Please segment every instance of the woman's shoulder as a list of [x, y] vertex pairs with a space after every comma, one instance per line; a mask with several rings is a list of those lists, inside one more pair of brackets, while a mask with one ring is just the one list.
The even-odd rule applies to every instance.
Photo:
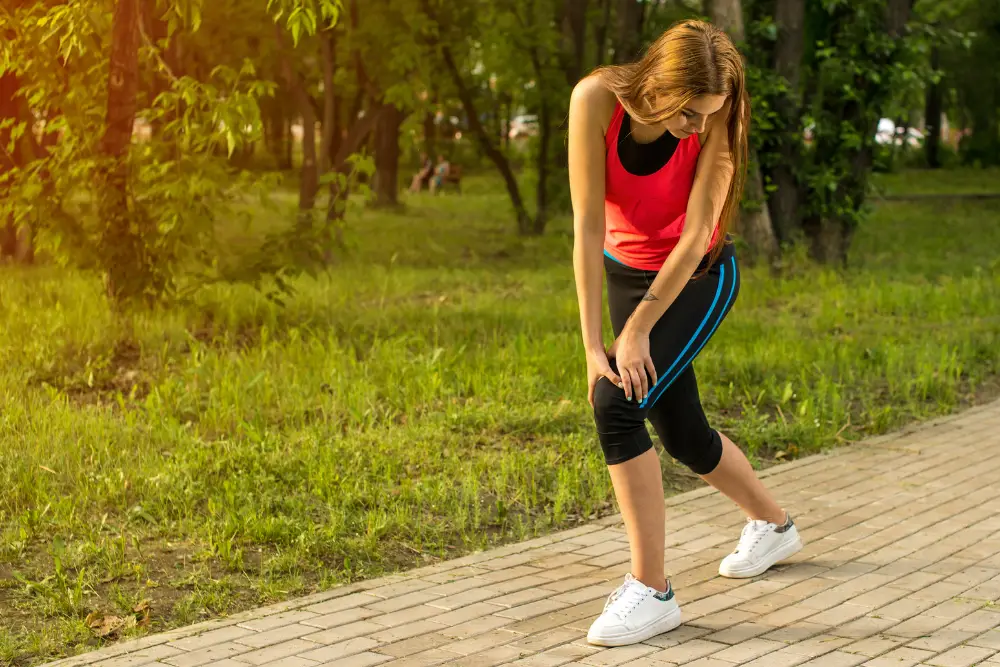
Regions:
[[607, 87], [599, 75], [593, 73], [579, 81], [573, 89], [570, 106], [572, 112], [585, 113], [602, 126], [605, 133], [610, 124], [618, 102], [616, 95]]

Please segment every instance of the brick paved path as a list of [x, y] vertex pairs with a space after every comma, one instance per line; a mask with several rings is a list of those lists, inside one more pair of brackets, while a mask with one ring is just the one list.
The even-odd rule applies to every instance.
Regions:
[[586, 645], [586, 629], [627, 570], [628, 547], [618, 516], [562, 533], [147, 638], [50, 664], [98, 667], [155, 666], [392, 667], [490, 667], [629, 666], [756, 667], [937, 666], [1000, 665], [1000, 401], [923, 428], [772, 468], [763, 475], [782, 503], [791, 509], [808, 546], [791, 561], [754, 580], [726, 580], [717, 576], [718, 563], [737, 541], [743, 518], [727, 500], [706, 488], [667, 499], [668, 566], [684, 616], [683, 627], [642, 644], [611, 650]]

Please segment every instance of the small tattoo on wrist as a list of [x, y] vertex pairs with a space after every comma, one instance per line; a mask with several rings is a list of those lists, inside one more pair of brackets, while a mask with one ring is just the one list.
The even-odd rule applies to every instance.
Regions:
[[650, 291], [647, 291], [642, 300], [645, 301], [654, 301], [658, 300], [658, 297]]

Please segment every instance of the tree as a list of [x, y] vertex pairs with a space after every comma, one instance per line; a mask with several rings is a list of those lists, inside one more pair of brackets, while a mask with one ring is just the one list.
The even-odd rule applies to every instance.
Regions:
[[[752, 208], [746, 207], [742, 210], [739, 223], [739, 229], [754, 255], [769, 259], [777, 254], [777, 246], [764, 190], [760, 168], [757, 158], [756, 151], [752, 151], [748, 168], [747, 183], [747, 193], [754, 203]], [[745, 33], [740, 0], [710, 0], [708, 8], [713, 22], [728, 33], [731, 39], [738, 44], [745, 43]]]
[[941, 129], [941, 121], [943, 110], [943, 85], [938, 72], [941, 66], [941, 50], [939, 44], [933, 44], [930, 49], [930, 66], [934, 71], [934, 79], [928, 83], [926, 91], [925, 116], [925, 151], [927, 164], [931, 169], [941, 168], [940, 151]]
[[777, 121], [772, 144], [776, 146], [777, 158], [768, 172], [774, 188], [768, 200], [774, 229], [779, 242], [794, 242], [801, 227], [801, 184], [796, 174], [801, 167], [801, 145], [802, 137], [800, 76], [804, 49], [805, 31], [805, 0], [777, 0], [775, 12], [776, 37], [773, 60], [775, 74], [782, 79], [782, 89], [778, 91], [775, 107]]
[[142, 240], [146, 225], [130, 212], [129, 173], [128, 156], [136, 115], [139, 80], [139, 23], [143, 0], [121, 0], [116, 4], [113, 23], [107, 101], [106, 126], [101, 147], [106, 162], [100, 170], [101, 188], [100, 211], [105, 227], [102, 243], [111, 260], [107, 263], [106, 286], [110, 295], [116, 300], [138, 296], [136, 290], [158, 290], [163, 286], [135, 280], [137, 265], [149, 263]]
[[639, 0], [616, 0], [616, 36], [614, 50], [614, 64], [622, 64], [631, 62], [637, 59], [642, 41], [644, 22], [644, 4]]
[[811, 209], [802, 222], [813, 256], [820, 261], [846, 263], [851, 240], [862, 216], [873, 159], [875, 133], [878, 121], [894, 90], [911, 69], [909, 45], [905, 32], [911, 9], [911, 0], [867, 0], [861, 5], [832, 5], [815, 8], [813, 16], [816, 46], [811, 54], [816, 85], [812, 114], [816, 121], [811, 163], [807, 167], [812, 193]]

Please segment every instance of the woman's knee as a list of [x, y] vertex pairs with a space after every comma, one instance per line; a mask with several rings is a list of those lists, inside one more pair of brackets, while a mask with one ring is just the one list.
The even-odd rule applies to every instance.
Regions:
[[594, 392], [594, 416], [603, 452], [608, 466], [625, 462], [642, 454], [653, 446], [645, 425], [645, 410], [639, 407], [638, 402], [627, 400], [623, 390], [615, 386], [605, 378], [601, 378], [596, 384]]
[[664, 447], [668, 454], [698, 475], [706, 475], [715, 470], [721, 460], [723, 451], [721, 437], [716, 430], [699, 426], [685, 425], [681, 419], [668, 425], [662, 425], [657, 429]]

